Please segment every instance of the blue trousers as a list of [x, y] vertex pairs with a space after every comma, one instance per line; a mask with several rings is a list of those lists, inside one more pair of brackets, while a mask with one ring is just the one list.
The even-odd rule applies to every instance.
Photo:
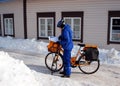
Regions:
[[70, 60], [71, 58], [71, 50], [64, 50], [63, 57], [63, 62], [65, 75], [70, 76], [71, 74], [71, 64]]

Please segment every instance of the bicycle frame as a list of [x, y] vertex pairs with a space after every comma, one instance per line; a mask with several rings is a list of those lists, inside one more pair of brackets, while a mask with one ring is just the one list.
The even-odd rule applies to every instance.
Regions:
[[[83, 59], [85, 59], [84, 53], [82, 53], [83, 50], [81, 50], [81, 46], [79, 48], [77, 52], [76, 56], [73, 57], [71, 57], [71, 65], [73, 65], [73, 66], [87, 66], [87, 65], [90, 65], [88, 61], [84, 61], [85, 63], [81, 63], [81, 64], [77, 62], [77, 59], [79, 59], [81, 56]], [[77, 63], [76, 62], [77, 62]]]
[[[84, 57], [83, 53], [82, 53], [81, 46], [80, 45], [78, 50], [76, 56], [73, 57], [71, 57], [71, 63], [73, 66], [80, 66], [80, 65], [83, 65], [83, 64], [80, 64], [78, 63], [77, 65], [76, 62], [79, 57], [80, 56]], [[58, 51], [61, 55], [64, 51], [62, 48], [59, 50]], [[55, 61], [57, 61], [58, 58], [60, 58], [57, 56], [57, 57]], [[84, 64], [86, 66], [86, 64]], [[86, 62], [87, 63], [87, 61]], [[88, 65], [88, 64], [87, 65]]]

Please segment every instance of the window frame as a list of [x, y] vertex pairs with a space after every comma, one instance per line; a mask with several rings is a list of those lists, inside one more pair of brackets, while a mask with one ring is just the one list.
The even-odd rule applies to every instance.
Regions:
[[[15, 33], [14, 22], [14, 14], [3, 14], [3, 26], [4, 32], [4, 36], [10, 36], [15, 37]], [[6, 28], [5, 23], [5, 19], [9, 19], [7, 20], [12, 19], [12, 24], [13, 22], [12, 27], [12, 33], [6, 33], [6, 29], [5, 26]]]
[[[53, 32], [53, 36], [55, 36], [55, 12], [37, 12], [37, 39], [48, 39], [48, 36], [42, 36], [44, 37], [40, 36], [40, 35], [39, 31], [40, 33], [39, 26], [39, 19], [42, 18], [52, 18], [53, 20], [53, 27], [52, 32], [53, 30], [52, 34]], [[47, 34], [48, 34], [48, 33], [47, 32]]]
[[111, 39], [112, 37], [112, 29], [113, 31], [112, 26], [113, 28], [112, 19], [114, 19], [119, 18], [120, 20], [120, 11], [108, 11], [108, 33], [107, 40], [107, 44], [120, 44], [120, 41], [113, 40]]
[[80, 32], [81, 30], [80, 34], [81, 32], [80, 39], [73, 39], [73, 41], [78, 41], [83, 42], [83, 25], [84, 13], [83, 11], [70, 11], [68, 12], [62, 12], [61, 11], [63, 20], [65, 17], [77, 18], [81, 18], [81, 22], [80, 27], [81, 25], [81, 29]]

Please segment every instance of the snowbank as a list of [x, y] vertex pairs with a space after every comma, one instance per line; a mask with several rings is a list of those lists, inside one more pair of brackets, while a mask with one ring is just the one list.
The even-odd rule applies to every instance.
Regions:
[[[29, 52], [38, 53], [46, 55], [48, 53], [47, 48], [46, 46], [49, 44], [41, 41], [37, 41], [34, 39], [15, 39], [11, 37], [0, 37], [0, 48], [13, 49], [21, 50], [24, 51]], [[99, 51], [100, 55], [99, 53], [100, 62], [102, 63], [109, 64], [113, 64], [120, 65], [120, 52], [114, 49], [114, 48], [110, 50], [102, 49], [99, 48]], [[72, 51], [72, 56], [74, 56], [77, 52], [78, 48], [79, 47], [75, 45]]]
[[[0, 51], [0, 86], [74, 86], [72, 85], [79, 86], [100, 86], [99, 83], [93, 82], [95, 81], [94, 79], [101, 80], [102, 81], [100, 81], [103, 85], [104, 77], [102, 77], [102, 74], [105, 75], [107, 74], [104, 74], [104, 71], [99, 73], [98, 71], [98, 75], [96, 76], [93, 75], [94, 78], [93, 80], [91, 78], [92, 74], [89, 79], [88, 77], [89, 80], [83, 80], [88, 78], [85, 78], [85, 74], [79, 81], [80, 82], [75, 81], [71, 79], [60, 78], [60, 77], [48, 75], [46, 74], [39, 73], [29, 69], [23, 62], [23, 61], [18, 60], [14, 59], [7, 54], [6, 52]], [[26, 52], [30, 52], [44, 54], [48, 53], [47, 49], [46, 47], [48, 43], [43, 42], [39, 42], [34, 39], [28, 40], [30, 39], [14, 39], [10, 37], [4, 37], [6, 38], [0, 37], [0, 48], [12, 49], [26, 51]], [[110, 50], [102, 49], [99, 48], [100, 55], [99, 53], [100, 62], [106, 64], [114, 64], [120, 67], [120, 52], [114, 49], [114, 48]], [[110, 75], [109, 80], [107, 81], [111, 80], [111, 76], [114, 76], [116, 80], [117, 78], [115, 77], [119, 77], [118, 74], [120, 73], [113, 72], [113, 75]], [[74, 46], [74, 48], [72, 52], [72, 55], [74, 55], [78, 52], [75, 51], [79, 48], [76, 46]], [[99, 75], [101, 76], [103, 80], [99, 77], [96, 77]], [[107, 84], [109, 85], [111, 86], [111, 84]], [[102, 86], [106, 86], [106, 83], [105, 85]], [[86, 76], [90, 77], [87, 75], [86, 75]], [[114, 83], [116, 83], [115, 81]], [[108, 77], [107, 78], [108, 80]], [[105, 79], [106, 81], [106, 78]], [[119, 81], [119, 78], [118, 79]]]
[[23, 61], [16, 60], [9, 56], [7, 53], [0, 51], [0, 86], [41, 86], [43, 85], [39, 85], [39, 84], [36, 80], [32, 72], [23, 62]]
[[39, 42], [34, 39], [29, 40], [31, 39], [15, 39], [11, 37], [7, 36], [9, 37], [0, 37], [0, 48], [13, 49], [25, 51], [39, 53], [43, 54], [43, 53], [47, 52], [47, 47], [46, 47], [48, 43], [46, 43], [41, 41]]
[[116, 50], [113, 48], [111, 50], [99, 49], [99, 54], [100, 52], [99, 56], [101, 63], [108, 64], [114, 65], [112, 64], [119, 66], [120, 66], [120, 52]]
[[56, 76], [48, 75], [40, 73], [38, 73], [29, 69], [23, 62], [23, 61], [18, 60], [14, 59], [11, 57], [6, 53], [2, 51], [0, 51], [0, 86], [73, 86], [73, 83], [76, 86], [82, 86], [77, 82], [76, 81], [69, 79], [64, 79]]

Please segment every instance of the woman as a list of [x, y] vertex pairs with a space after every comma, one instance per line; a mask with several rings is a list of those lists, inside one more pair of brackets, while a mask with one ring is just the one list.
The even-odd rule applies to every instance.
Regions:
[[63, 65], [64, 67], [63, 72], [61, 72], [59, 73], [64, 75], [61, 77], [65, 77], [69, 78], [71, 74], [71, 65], [70, 61], [71, 57], [71, 53], [73, 46], [72, 36], [72, 32], [71, 28], [68, 24], [64, 24], [66, 23], [62, 20], [60, 20], [57, 25], [57, 27], [61, 29], [61, 35], [59, 37], [60, 41], [57, 42], [62, 46], [63, 50], [64, 48], [63, 59]]

